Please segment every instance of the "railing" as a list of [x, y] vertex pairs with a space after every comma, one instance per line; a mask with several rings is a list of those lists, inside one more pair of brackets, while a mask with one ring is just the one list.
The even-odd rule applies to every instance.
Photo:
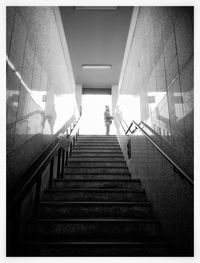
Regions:
[[29, 117], [35, 116], [33, 115], [39, 114], [44, 118], [45, 111], [39, 110], [35, 110], [37, 111], [34, 111], [22, 117], [17, 119], [18, 120], [11, 123], [7, 124], [6, 128], [9, 129], [13, 128], [16, 124], [17, 121], [17, 123], [20, 122], [27, 120]]
[[[54, 159], [58, 152], [57, 165], [57, 178], [62, 178], [64, 174], [64, 166], [67, 161], [68, 155], [71, 155], [72, 149], [79, 133], [79, 129], [81, 117], [76, 122], [72, 122], [70, 126], [70, 134], [66, 136], [68, 144], [68, 150], [66, 151], [60, 147], [58, 139], [52, 149], [44, 156], [37, 157], [43, 160], [36, 160], [26, 172], [24, 177], [28, 179], [15, 191], [15, 195], [10, 198], [9, 193], [7, 199], [7, 216], [8, 220], [10, 219], [14, 220], [14, 226], [13, 228], [15, 232], [12, 233], [12, 236], [15, 237], [15, 244], [18, 239], [19, 235], [21, 211], [21, 208], [23, 201], [28, 195], [33, 187], [36, 186], [35, 191], [34, 203], [33, 214], [35, 215], [38, 205], [40, 201], [41, 190], [41, 186], [43, 177], [43, 173], [49, 164], [50, 164], [49, 178], [48, 185], [50, 189], [53, 183], [54, 167]], [[14, 238], [12, 241], [14, 242]]]
[[[125, 135], [128, 128], [128, 125], [127, 124], [123, 119], [118, 117], [118, 114], [115, 114], [115, 118], [117, 119], [125, 133]], [[125, 124], [126, 128], [124, 126]]]
[[[142, 133], [156, 148], [173, 166], [179, 174], [183, 176], [189, 183], [193, 185], [193, 181], [189, 175], [176, 163], [175, 162], [172, 158], [161, 149], [155, 141], [151, 139], [151, 137], [139, 126], [144, 122], [141, 122], [138, 124], [133, 120], [126, 131], [125, 130], [125, 135], [128, 135], [129, 131], [132, 135], [138, 128]], [[116, 116], [116, 118], [121, 125], [122, 125], [122, 123], [122, 121]], [[135, 128], [132, 132], [131, 129], [134, 124]], [[124, 127], [122, 126], [122, 127], [124, 131]]]

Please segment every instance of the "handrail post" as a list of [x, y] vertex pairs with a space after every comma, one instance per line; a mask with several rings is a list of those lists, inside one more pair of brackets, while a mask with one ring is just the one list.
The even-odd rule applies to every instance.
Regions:
[[40, 196], [41, 184], [42, 174], [40, 174], [37, 179], [36, 184], [35, 196], [34, 211], [34, 216], [36, 216], [37, 212], [38, 205], [40, 201]]
[[57, 166], [57, 178], [61, 177], [60, 176], [60, 168], [61, 154], [61, 148], [58, 149], [58, 153]]
[[65, 151], [66, 150], [62, 149], [62, 158], [61, 171], [61, 177], [62, 179], [64, 175], [64, 171], [65, 157]]
[[49, 184], [49, 188], [52, 188], [53, 180], [54, 165], [54, 158], [53, 158], [50, 163], [50, 169]]
[[67, 165], [68, 157], [68, 151], [66, 151], [65, 158], [65, 165]]
[[72, 142], [70, 142], [69, 150], [69, 154], [71, 157], [72, 151]]

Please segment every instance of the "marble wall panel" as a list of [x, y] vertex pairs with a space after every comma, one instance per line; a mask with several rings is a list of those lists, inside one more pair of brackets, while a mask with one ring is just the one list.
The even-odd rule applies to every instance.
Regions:
[[28, 107], [30, 99], [31, 96], [29, 91], [24, 87], [25, 86], [21, 84], [21, 86], [19, 96], [18, 108], [17, 115], [17, 119], [20, 119], [28, 114]]
[[[8, 166], [7, 175], [10, 177], [9, 182], [13, 183], [22, 173], [27, 166], [38, 154], [45, 147], [52, 142], [53, 136], [47, 122], [44, 126], [45, 106], [45, 95], [50, 91], [55, 97], [55, 94], [69, 93], [73, 93], [74, 89], [74, 83], [73, 74], [68, 71], [61, 43], [53, 8], [49, 7], [19, 7], [8, 7], [7, 10], [7, 106], [7, 144]], [[61, 120], [60, 127], [63, 125], [65, 120]], [[69, 102], [73, 104], [75, 100]], [[22, 163], [17, 166], [17, 162]], [[66, 62], [70, 65], [70, 61]]]
[[176, 55], [176, 50], [174, 34], [173, 29], [171, 24], [171, 28], [169, 37], [166, 41], [165, 43], [164, 41], [164, 50], [165, 64], [166, 68], [171, 64], [173, 60]]
[[184, 152], [185, 129], [184, 117], [182, 101], [182, 98], [180, 90], [180, 84], [178, 78], [168, 90], [169, 108], [169, 112], [171, 128], [171, 131], [173, 139], [173, 143], [174, 145], [179, 151]]
[[182, 179], [179, 174], [175, 173], [172, 165], [165, 159], [162, 156], [147, 140], [144, 136], [134, 135], [136, 136], [131, 136], [131, 159], [127, 158], [126, 148], [127, 140], [127, 136], [118, 133], [117, 136], [129, 168], [132, 178], [140, 178], [148, 198], [152, 204], [154, 212], [161, 222], [162, 232], [166, 238], [174, 248], [176, 252], [183, 256], [192, 255], [193, 251], [193, 190], [191, 186], [187, 181]]
[[[141, 119], [153, 128], [159, 134], [164, 138], [169, 140], [178, 150], [185, 154], [187, 150], [185, 146], [184, 147], [187, 134], [191, 134], [193, 130], [193, 35], [193, 27], [192, 8], [172, 7], [164, 7], [160, 8], [154, 7], [141, 7], [138, 17], [126, 71], [125, 72], [126, 79], [125, 84], [125, 90], [128, 85], [132, 88], [132, 94], [135, 93], [135, 87], [131, 86], [137, 86], [141, 101], [140, 105]], [[129, 67], [132, 66], [132, 73]], [[129, 94], [131, 94], [130, 88], [129, 89]]]
[[18, 148], [26, 142], [27, 125], [28, 122], [26, 118], [25, 120], [17, 122], [16, 121], [15, 137], [14, 144], [14, 148], [16, 149]]
[[14, 23], [15, 9], [15, 8], [7, 6], [6, 9], [6, 26], [7, 24], [6, 29], [6, 53], [9, 57], [10, 46], [11, 42], [11, 37]]
[[179, 14], [180, 18], [179, 23], [178, 22], [175, 26], [175, 32], [177, 49], [179, 64], [180, 70], [182, 70], [182, 68], [187, 61], [193, 53], [193, 47], [194, 49], [193, 42], [193, 16], [192, 18], [193, 13], [192, 10], [188, 9], [191, 11], [185, 12], [181, 12], [181, 14]]
[[28, 35], [26, 43], [24, 57], [22, 73], [22, 78], [25, 83], [30, 90], [31, 90], [33, 74], [34, 55], [34, 51], [31, 46], [30, 43], [30, 33], [28, 33]]
[[166, 92], [166, 83], [165, 72], [164, 57], [162, 53], [157, 63], [155, 69], [156, 67], [156, 82], [157, 92]]
[[24, 51], [26, 40], [27, 35], [27, 31], [25, 27], [22, 23], [20, 17], [16, 11], [15, 18], [15, 20], [12, 37], [10, 50], [9, 57], [10, 60], [13, 64], [16, 70], [21, 74], [22, 67], [24, 56]]
[[166, 73], [167, 87], [169, 87], [178, 76], [178, 65], [177, 56], [175, 56], [172, 61], [166, 69]]
[[186, 133], [193, 131], [193, 121], [194, 115], [193, 117], [194, 99], [193, 80], [193, 58], [191, 58], [190, 63], [188, 63], [187, 67], [184, 68], [181, 73], [180, 77], [181, 85], [181, 89], [183, 101], [183, 110], [184, 114], [185, 124]]
[[38, 58], [38, 57], [37, 53], [35, 56], [34, 65], [33, 71], [32, 86], [31, 88], [33, 89], [31, 90], [38, 91], [40, 90], [40, 86], [41, 70], [41, 66], [40, 62]]
[[17, 111], [18, 105], [19, 96], [20, 82], [19, 78], [16, 76], [15, 72], [11, 69], [9, 65], [7, 66], [6, 83], [7, 87], [6, 94], [7, 101], [6, 101], [8, 105]]

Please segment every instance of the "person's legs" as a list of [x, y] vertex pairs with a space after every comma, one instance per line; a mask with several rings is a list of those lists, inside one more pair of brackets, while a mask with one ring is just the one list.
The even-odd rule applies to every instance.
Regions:
[[106, 124], [106, 135], [109, 135], [110, 131], [110, 123], [108, 121]]

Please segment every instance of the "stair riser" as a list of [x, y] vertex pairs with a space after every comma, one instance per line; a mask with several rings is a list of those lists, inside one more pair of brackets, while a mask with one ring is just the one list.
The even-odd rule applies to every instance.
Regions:
[[110, 218], [114, 217], [112, 216], [119, 218], [124, 218], [128, 217], [133, 218], [144, 218], [142, 217], [150, 218], [152, 215], [152, 209], [150, 206], [128, 205], [120, 205], [114, 204], [110, 205], [102, 204], [95, 205], [91, 204], [80, 204], [76, 205], [58, 205], [60, 206], [52, 205], [42, 205], [39, 207], [38, 216], [40, 218]]
[[92, 189], [106, 189], [104, 188], [113, 189], [121, 189], [123, 188], [135, 190], [141, 190], [141, 186], [140, 182], [131, 182], [109, 181], [84, 181], [86, 182], [82, 181], [54, 181], [53, 186], [53, 188], [67, 188]]
[[102, 141], [103, 142], [97, 141], [76, 141], [75, 145], [78, 146], [106, 146], [104, 147], [111, 146], [115, 146], [120, 148], [119, 143], [116, 141], [106, 141], [108, 142]]
[[79, 161], [81, 162], [68, 162], [67, 167], [68, 168], [77, 168], [81, 167], [80, 168], [84, 167], [93, 168], [97, 167], [97, 168], [101, 167], [105, 168], [107, 167], [111, 167], [126, 168], [127, 170], [127, 166], [125, 162], [121, 163], [117, 162], [93, 162], [95, 161], [91, 162], [83, 162]]
[[86, 135], [82, 136], [84, 135], [80, 135], [76, 138], [79, 140], [97, 140], [95, 141], [102, 140], [117, 140], [117, 137], [115, 136], [109, 135], [111, 136], [99, 135], [92, 136], [90, 135]]
[[71, 159], [76, 158], [74, 159], [79, 158], [93, 158], [91, 159], [98, 158], [104, 158], [109, 160], [110, 156], [112, 158], [119, 158], [124, 160], [124, 156], [123, 156], [122, 152], [117, 153], [115, 152], [112, 153], [112, 154], [100, 152], [87, 152], [81, 151], [83, 152], [77, 152], [73, 151], [73, 154], [71, 158], [70, 156], [70, 159], [73, 158]]
[[125, 245], [106, 244], [98, 245], [93, 244], [85, 245], [87, 244], [75, 245], [64, 245], [60, 244], [56, 245], [52, 244], [46, 245], [35, 245], [31, 247], [26, 246], [22, 253], [22, 257], [25, 251], [27, 256], [57, 256], [57, 257], [61, 256], [65, 257], [82, 256], [91, 257], [89, 256], [98, 257], [126, 257], [151, 257], [151, 256], [155, 257], [159, 257], [170, 256], [168, 248], [166, 246], [152, 245], [146, 246], [145, 244], [143, 245], [137, 246], [125, 244]]
[[123, 154], [121, 150], [119, 149], [109, 149], [105, 148], [107, 149], [103, 148], [99, 149], [93, 148], [95, 149], [90, 148], [86, 148], [80, 149], [74, 148], [73, 151], [73, 157], [74, 155], [74, 154], [85, 153], [91, 153], [95, 154], [96, 158], [98, 155], [99, 154], [107, 153], [108, 156], [116, 154], [123, 156]]
[[79, 167], [81, 168], [65, 168], [65, 169], [64, 173], [67, 174], [71, 174], [82, 173], [89, 174], [87, 173], [94, 174], [92, 173], [96, 174], [113, 173], [113, 174], [118, 173], [128, 173], [128, 168], [123, 168], [119, 167], [115, 168], [108, 167], [108, 168], [101, 167], [91, 168]]
[[86, 145], [80, 146], [76, 145], [74, 149], [78, 151], [79, 150], [98, 150], [96, 151], [106, 150], [121, 151], [120, 147], [118, 146], [104, 146], [92, 145], [94, 146]]
[[130, 174], [116, 174], [118, 173], [112, 174], [98, 174], [92, 173], [94, 174], [88, 173], [86, 174], [66, 174], [65, 173], [64, 178], [71, 179], [129, 179], [131, 178]]
[[131, 222], [123, 221], [94, 221], [90, 222], [86, 221], [76, 222], [71, 221], [65, 222], [61, 221], [59, 222], [44, 220], [46, 221], [36, 221], [32, 227], [33, 233], [36, 233], [44, 237], [49, 237], [49, 238], [57, 236], [61, 238], [68, 237], [66, 238], [79, 236], [84, 237], [89, 237], [93, 235], [96, 237], [106, 237], [104, 236], [110, 237], [129, 236], [135, 238], [141, 238], [145, 241], [145, 238], [155, 237], [159, 237], [160, 232], [159, 229], [159, 225], [155, 223], [146, 222], [140, 221], [135, 221]]
[[79, 191], [71, 193], [69, 192], [63, 192], [59, 191], [61, 192], [46, 192], [44, 196], [44, 200], [47, 201], [49, 200], [54, 201], [111, 201], [115, 202], [120, 201], [147, 201], [143, 192], [142, 193], [138, 192], [139, 193], [127, 193], [107, 192], [94, 192], [96, 191], [91, 192], [87, 192]]
[[125, 163], [125, 162], [124, 158], [112, 157], [114, 158], [106, 157], [108, 158], [100, 157], [91, 157], [93, 158], [82, 156], [83, 157], [79, 156], [81, 157], [70, 157], [68, 163], [68, 164], [80, 162], [101, 162], [108, 163], [106, 162], [110, 163], [109, 162], [115, 163], [113, 162]]

